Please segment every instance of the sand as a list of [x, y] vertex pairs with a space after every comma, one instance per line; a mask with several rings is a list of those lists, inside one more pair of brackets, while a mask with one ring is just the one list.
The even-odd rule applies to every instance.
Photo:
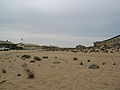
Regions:
[[[0, 51], [0, 90], [120, 90], [120, 53], [108, 53], [110, 54], [104, 53], [87, 53], [77, 52], [77, 53], [62, 51], [50, 51], [28, 50], [18, 51], [14, 50], [12, 51]], [[27, 68], [34, 74], [34, 78], [28, 78], [28, 74], [23, 66], [25, 64], [27, 64]], [[96, 64], [99, 65], [100, 69], [91, 69], [87, 68], [92, 64]], [[25, 59], [21, 58], [21, 56], [26, 54], [31, 56], [31, 58], [27, 59]], [[41, 58], [41, 61], [35, 61], [33, 56], [37, 56]], [[49, 56], [46, 59], [42, 58], [44, 56]], [[79, 60], [73, 60], [73, 58], [77, 58]], [[82, 64], [84, 65], [80, 65], [80, 62], [84, 63]], [[30, 62], [31, 60], [36, 62]], [[87, 61], [90, 60], [90, 62]]]

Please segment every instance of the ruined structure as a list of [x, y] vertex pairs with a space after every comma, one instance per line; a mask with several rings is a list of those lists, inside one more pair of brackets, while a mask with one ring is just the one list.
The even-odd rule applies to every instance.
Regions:
[[120, 46], [120, 35], [118, 35], [114, 37], [103, 41], [100, 41], [94, 42], [94, 47], [109, 46], [108, 47]]
[[16, 45], [19, 47], [22, 47], [23, 49], [30, 50], [35, 50], [42, 49], [42, 46], [34, 44], [24, 43], [20, 43]]
[[3, 47], [11, 49], [16, 49], [17, 48], [16, 44], [13, 43], [7, 40], [8, 41], [0, 41], [0, 47]]

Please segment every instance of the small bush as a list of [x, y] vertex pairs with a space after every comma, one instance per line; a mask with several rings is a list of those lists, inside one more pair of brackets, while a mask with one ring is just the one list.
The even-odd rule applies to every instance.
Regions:
[[28, 79], [33, 78], [34, 78], [34, 74], [33, 73], [29, 73], [28, 75]]
[[89, 66], [89, 69], [99, 69], [100, 68], [99, 65], [95, 64], [93, 64]]
[[83, 62], [80, 62], [79, 65], [83, 65]]
[[31, 60], [30, 63], [35, 63], [35, 61], [33, 60]]
[[47, 59], [49, 57], [47, 56], [43, 56], [43, 59]]
[[102, 65], [105, 65], [106, 63], [107, 62], [103, 62]]
[[20, 58], [27, 58], [27, 59], [32, 57], [29, 55], [24, 55]]
[[17, 76], [21, 76], [21, 74], [17, 74]]
[[28, 76], [28, 79], [33, 78], [35, 77], [33, 72], [29, 69], [27, 69], [25, 70]]
[[22, 67], [26, 68], [28, 66], [25, 62], [23, 65], [22, 63]]
[[78, 58], [73, 58], [73, 60], [78, 60]]
[[116, 65], [116, 63], [113, 63], [113, 65]]
[[36, 57], [35, 55], [34, 60], [41, 61], [41, 57], [40, 59], [37, 55]]
[[5, 69], [1, 70], [4, 72], [2, 73], [6, 73], [6, 70]]
[[54, 57], [56, 59], [59, 57]]
[[6, 82], [6, 80], [4, 80], [0, 82], [0, 84], [2, 84]]
[[88, 60], [89, 63], [91, 60]]
[[60, 64], [60, 62], [59, 61], [55, 61], [55, 62], [52, 63], [54, 64]]

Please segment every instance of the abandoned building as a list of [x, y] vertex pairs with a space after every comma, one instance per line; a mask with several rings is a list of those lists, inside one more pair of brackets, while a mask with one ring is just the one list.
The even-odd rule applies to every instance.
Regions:
[[22, 47], [24, 49], [31, 50], [35, 50], [42, 49], [42, 46], [34, 44], [22, 43], [17, 44], [18, 47]]
[[7, 40], [8, 41], [0, 41], [0, 47], [3, 47], [11, 49], [16, 49], [17, 48], [16, 44], [13, 43]]
[[119, 35], [117, 36], [116, 36], [112, 38], [102, 41], [100, 41], [94, 42], [94, 46], [96, 47], [105, 46], [113, 47], [111, 46], [120, 46], [120, 35]]

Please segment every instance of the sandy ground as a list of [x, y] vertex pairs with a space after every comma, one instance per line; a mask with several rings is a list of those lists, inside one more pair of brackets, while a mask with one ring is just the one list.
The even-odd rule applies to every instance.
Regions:
[[[25, 50], [23, 51], [0, 51], [0, 90], [120, 90], [120, 53], [113, 53], [109, 54], [103, 53], [97, 54], [99, 53], [83, 53], [79, 52], [75, 53], [71, 52], [65, 52], [53, 51], [55, 52], [49, 51], [29, 51]], [[34, 73], [35, 77], [30, 79], [29, 79], [27, 74], [23, 66], [22, 66], [25, 62], [28, 66], [26, 67], [29, 68]], [[91, 69], [87, 68], [92, 64], [96, 64], [100, 66], [100, 68], [98, 69]], [[34, 60], [34, 56], [38, 56], [43, 60], [39, 61], [35, 61], [33, 64], [29, 61]], [[25, 60], [20, 57], [25, 54], [29, 55], [32, 57], [30, 58]], [[48, 59], [43, 59], [42, 57], [44, 56], [48, 56]], [[82, 60], [83, 64], [84, 65], [79, 65], [79, 64]], [[73, 60], [74, 57], [78, 58], [78, 60]], [[2, 73], [4, 69], [6, 72]], [[53, 63], [55, 62], [60, 62], [58, 63]], [[105, 63], [104, 65], [101, 63]], [[90, 60], [90, 62], [87, 61]], [[115, 65], [112, 64], [115, 63]], [[20, 76], [17, 75], [20, 74]]]

